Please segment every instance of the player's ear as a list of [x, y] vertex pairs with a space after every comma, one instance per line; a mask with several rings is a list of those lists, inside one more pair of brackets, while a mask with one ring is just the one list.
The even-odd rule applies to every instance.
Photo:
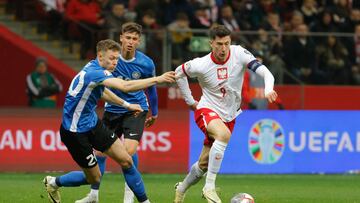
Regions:
[[209, 40], [209, 44], [212, 49], [213, 47], [213, 40]]
[[98, 53], [97, 51], [97, 56], [100, 62], [101, 61], [102, 61], [104, 56], [104, 52], [103, 51], [99, 51]]

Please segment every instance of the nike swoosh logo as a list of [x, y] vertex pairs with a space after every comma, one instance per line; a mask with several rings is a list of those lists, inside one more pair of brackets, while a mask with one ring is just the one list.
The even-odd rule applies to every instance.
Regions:
[[214, 203], [218, 203], [216, 201], [210, 198], [204, 198], [208, 200], [209, 200]]
[[115, 136], [114, 132], [111, 136], [111, 138], [114, 138]]
[[50, 193], [48, 193], [51, 198], [53, 202], [53, 203], [57, 203], [57, 202], [52, 196]]
[[[47, 192], [51, 199], [52, 199], [53, 203], [57, 203], [57, 202], [53, 197], [50, 192]], [[47, 179], [44, 184], [46, 189], [47, 186]]]
[[135, 133], [129, 133], [130, 136], [134, 136], [138, 134]]
[[209, 197], [206, 197], [204, 193], [203, 196], [203, 197], [208, 200], [209, 200], [213, 203], [217, 203], [218, 202], [214, 200]]

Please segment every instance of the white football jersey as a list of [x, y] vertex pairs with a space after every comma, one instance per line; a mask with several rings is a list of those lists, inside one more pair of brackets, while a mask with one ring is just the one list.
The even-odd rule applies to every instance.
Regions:
[[244, 72], [248, 68], [253, 69], [253, 66], [259, 66], [255, 58], [249, 51], [238, 45], [230, 45], [230, 54], [224, 63], [217, 62], [212, 53], [200, 58], [196, 58], [187, 62], [182, 65], [182, 70], [188, 77], [197, 78], [202, 89], [202, 95], [197, 108], [208, 108], [216, 112], [224, 122], [229, 122], [236, 118], [241, 112], [240, 106], [241, 104], [241, 94]]

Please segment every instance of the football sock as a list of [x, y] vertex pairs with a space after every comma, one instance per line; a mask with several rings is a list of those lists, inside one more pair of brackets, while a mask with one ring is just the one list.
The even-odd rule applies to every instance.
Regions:
[[209, 153], [209, 157], [208, 170], [206, 178], [205, 188], [210, 189], [215, 189], [215, 184], [216, 176], [220, 169], [227, 143], [222, 142], [217, 140], [216, 139], [212, 146]]
[[54, 177], [52, 177], [49, 181], [48, 183], [53, 187], [55, 188], [59, 188], [59, 186], [56, 182], [56, 178]]
[[[124, 196], [124, 202], [128, 202], [132, 199], [134, 198], [134, 194], [125, 181]], [[137, 168], [138, 166], [138, 154], [136, 153], [132, 155], [132, 159], [135, 167]]]
[[177, 188], [178, 191], [184, 193], [185, 193], [188, 188], [193, 185], [197, 183], [202, 177], [204, 173], [199, 167], [198, 162], [197, 162], [192, 165], [192, 166], [189, 173], [187, 175], [183, 181]]
[[136, 153], [132, 155], [132, 159], [135, 167], [138, 168], [138, 161], [139, 163], [138, 158], [138, 154]]
[[139, 202], [143, 202], [147, 200], [148, 199], [146, 194], [144, 184], [140, 174], [133, 164], [131, 167], [126, 169], [121, 169], [123, 170], [123, 174], [125, 178], [126, 182], [131, 189], [134, 193], [136, 197]]
[[57, 176], [55, 181], [57, 186], [62, 187], [60, 186], [69, 187], [78, 186], [88, 184], [84, 173], [83, 171], [73, 171], [58, 177]]
[[90, 191], [90, 195], [93, 196], [98, 196], [99, 192], [99, 190], [97, 189], [91, 189]]
[[[101, 174], [101, 179], [105, 171], [106, 165], [106, 157], [104, 156], [96, 156], [99, 167]], [[100, 181], [99, 183], [92, 184], [91, 187], [92, 190], [99, 190], [100, 185]]]

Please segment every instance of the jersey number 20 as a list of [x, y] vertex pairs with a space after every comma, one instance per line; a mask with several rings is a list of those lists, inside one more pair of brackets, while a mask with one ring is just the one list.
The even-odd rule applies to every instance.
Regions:
[[[69, 87], [68, 93], [72, 96], [74, 97], [79, 93], [82, 88], [84, 84], [84, 77], [86, 73], [85, 71], [82, 71], [78, 73], [74, 78], [71, 83]], [[78, 82], [76, 86], [77, 87], [73, 87], [74, 84], [77, 79], [78, 81]]]

